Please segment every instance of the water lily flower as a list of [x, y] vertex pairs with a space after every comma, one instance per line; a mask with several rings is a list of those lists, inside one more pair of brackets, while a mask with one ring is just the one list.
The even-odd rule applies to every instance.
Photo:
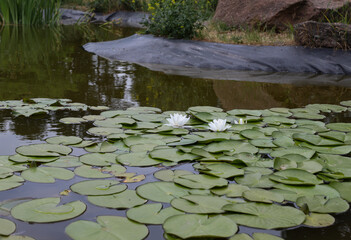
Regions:
[[190, 117], [185, 116], [187, 115], [183, 115], [176, 113], [172, 115], [171, 113], [170, 118], [167, 118], [168, 124], [164, 124], [167, 126], [170, 126], [174, 128], [181, 128], [189, 121]]
[[216, 119], [214, 120], [213, 121], [209, 123], [209, 128], [210, 130], [215, 132], [224, 131], [230, 128], [232, 126], [228, 124], [226, 124], [226, 120], [224, 119]]
[[247, 122], [243, 120], [245, 119], [240, 118], [239, 121], [234, 120], [234, 123], [237, 124], [246, 124]]

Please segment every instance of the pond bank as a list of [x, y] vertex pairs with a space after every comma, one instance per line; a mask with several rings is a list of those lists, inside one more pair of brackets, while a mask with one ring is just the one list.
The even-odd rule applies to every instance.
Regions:
[[[290, 46], [279, 47], [277, 46], [251, 46], [226, 44], [184, 40], [175, 40], [157, 37], [150, 35], [134, 35], [127, 38], [113, 41], [93, 43], [88, 43], [83, 46], [85, 50], [103, 57], [114, 60], [126, 61], [131, 63], [135, 63], [157, 70], [165, 72], [169, 69], [173, 69], [173, 73], [178, 71], [190, 72], [190, 74], [185, 73], [179, 75], [189, 75], [193, 76], [195, 72], [209, 72], [213, 70], [220, 70], [225, 73], [221, 79], [226, 79], [228, 75], [228, 71], [250, 71], [273, 72], [305, 73], [343, 75], [351, 75], [351, 55], [350, 51], [346, 51], [329, 49], [311, 49], [302, 47]], [[216, 74], [217, 79], [220, 77]]]

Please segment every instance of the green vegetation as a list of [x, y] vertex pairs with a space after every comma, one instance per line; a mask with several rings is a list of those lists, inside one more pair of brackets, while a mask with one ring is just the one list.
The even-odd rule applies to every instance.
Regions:
[[64, 7], [81, 9], [82, 10], [92, 10], [96, 12], [99, 12], [108, 13], [121, 10], [132, 11], [147, 11], [148, 5], [149, 0], [62, 0], [62, 3]]
[[146, 32], [159, 36], [166, 36], [171, 38], [190, 39], [197, 35], [198, 31], [204, 28], [203, 21], [208, 18], [212, 11], [211, 10], [215, 5], [212, 1], [202, 0], [198, 1], [192, 0], [151, 0], [148, 10], [151, 12], [150, 20], [143, 23], [147, 28]]
[[60, 0], [0, 0], [0, 23], [8, 25], [44, 25], [42, 24], [53, 25], [59, 23], [59, 8], [61, 3]]

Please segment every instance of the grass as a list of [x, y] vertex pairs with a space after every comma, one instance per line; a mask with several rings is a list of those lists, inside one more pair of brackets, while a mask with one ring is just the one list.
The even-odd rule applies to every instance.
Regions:
[[199, 36], [195, 39], [204, 41], [224, 43], [235, 44], [258, 45], [272, 45], [276, 46], [297, 45], [294, 41], [293, 32], [291, 28], [282, 32], [277, 32], [273, 29], [253, 27], [246, 27], [232, 28], [223, 23], [217, 22], [211, 22], [199, 33]]
[[59, 23], [59, 14], [60, 0], [0, 0], [0, 22], [5, 25], [39, 25], [43, 24], [52, 25]]

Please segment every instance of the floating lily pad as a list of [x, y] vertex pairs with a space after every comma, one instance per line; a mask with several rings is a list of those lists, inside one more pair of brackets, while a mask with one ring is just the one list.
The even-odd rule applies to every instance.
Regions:
[[112, 177], [110, 174], [104, 173], [103, 174], [102, 169], [98, 168], [94, 168], [89, 166], [83, 165], [84, 166], [77, 167], [74, 171], [75, 174], [82, 177], [89, 178], [107, 178]]
[[260, 173], [248, 173], [250, 174], [246, 174], [242, 177], [236, 177], [235, 180], [238, 183], [249, 187], [264, 188], [269, 188], [273, 187], [276, 183], [271, 180], [270, 179], [270, 175], [263, 175]]
[[111, 134], [123, 133], [123, 130], [118, 128], [114, 128], [100, 127], [93, 127], [88, 130], [88, 134], [89, 133], [93, 135], [100, 136], [106, 136], [110, 134]]
[[33, 163], [31, 162], [47, 163], [52, 162], [60, 158], [58, 157], [60, 156], [46, 157], [39, 157], [29, 156], [25, 156], [18, 154], [14, 154], [16, 155], [9, 156], [9, 160], [10, 160], [17, 163]]
[[230, 164], [224, 163], [217, 163], [219, 164], [214, 164], [206, 165], [199, 171], [202, 173], [203, 173], [214, 176], [224, 178], [229, 178], [237, 176], [244, 175], [244, 170], [236, 168], [236, 167]]
[[185, 196], [178, 198], [176, 198], [171, 201], [171, 205], [175, 208], [184, 212], [191, 213], [205, 214], [216, 213], [223, 213], [222, 207], [225, 205], [231, 203], [227, 200], [216, 196], [211, 196], [197, 195], [193, 194], [191, 195]]
[[32, 167], [22, 172], [21, 175], [24, 179], [32, 182], [45, 183], [54, 183], [56, 178], [57, 179], [68, 180], [73, 178], [75, 174], [71, 171], [66, 169], [61, 168], [49, 167]]
[[150, 152], [150, 156], [155, 159], [158, 159], [168, 161], [176, 162], [187, 161], [191, 161], [196, 159], [200, 157], [198, 156], [193, 154], [187, 153], [183, 153], [183, 152], [176, 149], [171, 148], [169, 149], [157, 149]]
[[104, 142], [89, 146], [84, 148], [86, 151], [94, 153], [111, 153], [117, 151], [118, 147], [118, 145], [114, 143], [109, 143], [111, 142], [104, 141]]
[[15, 172], [19, 172], [24, 170], [27, 169], [27, 164], [23, 164], [14, 162], [9, 160], [9, 156], [5, 155], [1, 156], [0, 157], [0, 168], [3, 167], [9, 168], [13, 171]]
[[15, 188], [22, 185], [24, 181], [24, 179], [23, 178], [16, 175], [14, 175], [8, 178], [0, 179], [0, 191], [8, 190], [14, 188]]
[[315, 153], [315, 151], [307, 148], [299, 147], [291, 147], [287, 148], [282, 148], [274, 149], [274, 151], [269, 154], [273, 157], [281, 157], [285, 155], [292, 154], [297, 154], [303, 156], [308, 159], [312, 158], [312, 157]]
[[238, 203], [234, 204], [230, 204], [223, 207], [223, 210], [239, 213], [240, 214], [231, 214], [225, 215], [238, 224], [251, 227], [258, 228], [266, 229], [285, 228], [297, 226], [303, 223], [305, 219], [305, 214], [301, 211], [295, 208], [286, 206], [282, 206], [274, 204], [256, 203]]
[[271, 192], [263, 189], [252, 188], [252, 189], [245, 191], [242, 196], [246, 199], [250, 201], [268, 203], [279, 202], [279, 203], [284, 201], [284, 199], [283, 195], [276, 193]]
[[82, 142], [82, 139], [80, 137], [72, 136], [54, 136], [56, 137], [51, 137], [46, 139], [45, 141], [50, 144], [54, 144], [71, 145], [78, 144]]
[[190, 189], [180, 186], [170, 182], [153, 182], [151, 183], [147, 183], [138, 187], [136, 190], [137, 194], [146, 199], [148, 199], [152, 201], [159, 202], [170, 203], [173, 198], [176, 198], [184, 196], [189, 194]]
[[98, 206], [110, 208], [121, 209], [126, 209], [141, 205], [147, 202], [147, 200], [142, 198], [138, 196], [134, 190], [125, 190], [125, 191], [118, 193], [110, 195], [98, 196], [88, 196], [88, 201], [93, 204]]
[[98, 121], [106, 119], [104, 116], [98, 115], [87, 115], [82, 118], [88, 121]]
[[249, 143], [256, 147], [265, 148], [274, 148], [278, 147], [274, 144], [272, 139], [252, 139], [254, 140], [250, 140]]
[[284, 239], [267, 233], [253, 233], [253, 240], [284, 240]]
[[96, 144], [95, 142], [91, 141], [83, 141], [78, 144], [70, 145], [71, 147], [82, 148], [83, 148], [94, 145], [95, 144]]
[[66, 146], [54, 144], [33, 144], [31, 145], [21, 146], [17, 148], [16, 147], [16, 152], [19, 154], [26, 156], [39, 157], [55, 157], [63, 155], [68, 155], [72, 150], [71, 148]]
[[296, 202], [298, 206], [302, 207], [305, 205], [307, 206], [309, 211], [319, 213], [339, 213], [344, 212], [349, 209], [349, 204], [344, 200], [340, 198], [329, 198], [325, 196], [321, 196], [319, 195], [317, 196], [306, 196], [298, 198]]
[[189, 111], [198, 112], [210, 112], [208, 113], [215, 112], [222, 112], [223, 110], [223, 109], [215, 107], [209, 106], [193, 106], [195, 107], [191, 107], [187, 110]]
[[74, 240], [98, 240], [102, 239], [111, 240], [141, 240], [145, 238], [148, 234], [148, 228], [144, 225], [137, 223], [133, 222], [126, 218], [118, 216], [97, 216], [97, 223], [89, 221], [81, 220], [72, 223], [66, 227], [65, 232]]
[[86, 210], [86, 206], [83, 202], [79, 201], [70, 202], [63, 205], [59, 205], [60, 201], [60, 198], [42, 198], [22, 203], [12, 208], [11, 215], [15, 218], [19, 220], [27, 222], [46, 223], [61, 221], [71, 219], [76, 217], [82, 214]]
[[289, 169], [277, 172], [270, 176], [270, 179], [279, 182], [286, 184], [295, 185], [317, 185], [323, 183], [323, 181], [318, 179], [315, 175], [306, 171], [297, 169]]
[[82, 165], [82, 163], [80, 162], [78, 157], [72, 156], [63, 156], [58, 159], [52, 162], [46, 163], [43, 165], [47, 166], [52, 167], [60, 167], [64, 168], [77, 167]]
[[80, 161], [88, 165], [97, 166], [109, 166], [113, 163], [117, 163], [116, 161], [116, 157], [119, 155], [112, 153], [90, 153], [88, 154], [87, 154], [80, 156]]
[[330, 123], [326, 125], [326, 127], [332, 130], [344, 132], [351, 132], [351, 123]]
[[[0, 218], [0, 235], [3, 235], [7, 236], [11, 234], [15, 231], [16, 227], [15, 223], [12, 222], [12, 221], [5, 219]], [[1, 239], [1, 236], [0, 237]]]
[[332, 216], [328, 214], [312, 213], [308, 214], [310, 215], [306, 215], [306, 219], [304, 223], [304, 225], [310, 226], [313, 227], [325, 227], [333, 225], [335, 221], [335, 218]]
[[157, 165], [163, 162], [163, 161], [158, 160], [151, 158], [150, 158], [148, 154], [144, 152], [139, 152], [137, 153], [129, 153], [120, 155], [117, 157], [117, 161], [122, 164], [124, 165], [131, 166], [152, 166]]
[[79, 124], [85, 122], [86, 122], [88, 121], [82, 118], [76, 117], [65, 117], [67, 118], [63, 118], [59, 120], [61, 123], [68, 124]]
[[174, 177], [174, 182], [178, 184], [189, 188], [196, 189], [210, 189], [216, 187], [223, 187], [228, 185], [228, 181], [222, 178], [216, 177], [200, 174], [192, 174], [190, 175], [182, 175], [175, 178]]
[[192, 174], [192, 172], [184, 170], [161, 170], [154, 173], [154, 177], [158, 179], [163, 181], [172, 182], [174, 179], [175, 178], [179, 176], [184, 175]]
[[0, 179], [3, 179], [13, 175], [13, 170], [9, 168], [4, 167], [0, 167]]
[[123, 184], [118, 184], [120, 183], [119, 181], [111, 180], [90, 180], [88, 181], [84, 181], [76, 183], [70, 186], [71, 190], [82, 195], [88, 195], [92, 196], [101, 195], [108, 195], [118, 193], [124, 191], [127, 187], [127, 186]]
[[248, 191], [250, 188], [246, 186], [238, 184], [229, 184], [228, 186], [220, 188], [217, 188], [211, 189], [211, 192], [217, 195], [224, 195], [228, 197], [241, 197], [243, 194], [243, 192]]
[[167, 219], [164, 224], [163, 227], [166, 233], [170, 234], [175, 235], [183, 239], [194, 237], [200, 237], [208, 239], [212, 237], [216, 237], [226, 238], [231, 236], [235, 234], [237, 230], [237, 225], [233, 221], [226, 217], [222, 216], [215, 216], [211, 217], [206, 215], [190, 214], [186, 214], [184, 215], [179, 215], [173, 216]]
[[340, 194], [340, 196], [344, 199], [349, 202], [351, 202], [351, 182], [332, 182], [331, 181], [330, 186], [337, 190]]
[[149, 224], [163, 224], [166, 219], [172, 216], [177, 215], [184, 214], [184, 212], [178, 210], [172, 207], [170, 207], [162, 209], [162, 204], [160, 203], [154, 203], [152, 204], [147, 204], [133, 208], [129, 209], [126, 214], [128, 218], [132, 220], [140, 223]]

